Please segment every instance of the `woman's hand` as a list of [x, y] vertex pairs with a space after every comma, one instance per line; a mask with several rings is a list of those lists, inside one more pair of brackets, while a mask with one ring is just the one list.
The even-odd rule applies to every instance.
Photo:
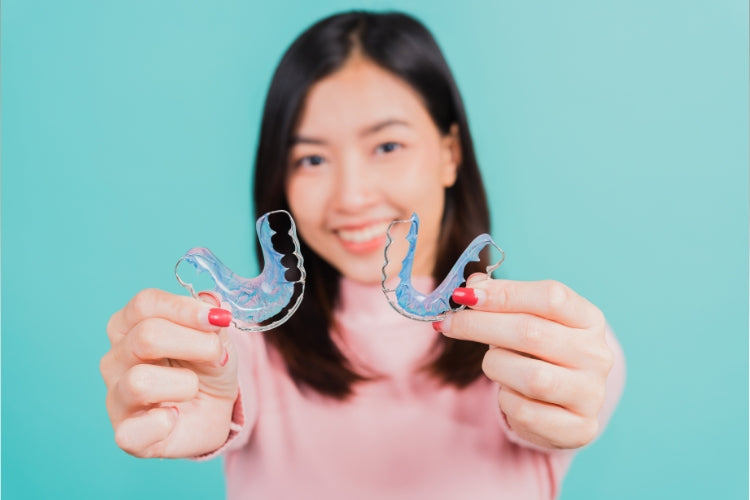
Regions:
[[100, 367], [107, 389], [106, 405], [115, 433], [115, 441], [124, 451], [139, 457], [184, 457], [195, 456], [215, 450], [225, 442], [228, 436], [233, 406], [238, 393], [236, 353], [224, 326], [228, 326], [232, 315], [227, 311], [189, 297], [179, 296], [155, 289], [147, 289], [140, 292], [121, 310], [112, 315], [106, 328], [112, 347], [101, 359]]
[[453, 301], [472, 307], [456, 313], [434, 327], [450, 337], [488, 344], [489, 349], [484, 358], [482, 368], [487, 377], [499, 384], [499, 405], [511, 429], [523, 439], [546, 448], [568, 449], [583, 446], [595, 438], [598, 430], [598, 413], [604, 401], [606, 382], [614, 357], [605, 340], [606, 320], [599, 309], [564, 285], [555, 281], [523, 282], [490, 279], [483, 275], [470, 276], [466, 287], [454, 291]]

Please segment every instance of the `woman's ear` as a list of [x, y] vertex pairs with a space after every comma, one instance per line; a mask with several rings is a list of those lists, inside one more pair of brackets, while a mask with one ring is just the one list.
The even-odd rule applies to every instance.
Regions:
[[442, 137], [443, 160], [442, 164], [441, 179], [445, 188], [452, 187], [456, 180], [458, 171], [462, 162], [462, 150], [458, 124], [453, 123], [448, 133]]

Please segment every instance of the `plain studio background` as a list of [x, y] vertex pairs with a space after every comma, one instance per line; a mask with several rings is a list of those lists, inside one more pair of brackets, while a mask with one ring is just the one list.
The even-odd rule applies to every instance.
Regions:
[[274, 67], [284, 49], [301, 30], [324, 15], [349, 8], [399, 8], [421, 17], [440, 42], [462, 89], [491, 199], [494, 236], [509, 256], [499, 275], [520, 280], [555, 278], [568, 284], [604, 309], [625, 350], [628, 363], [627, 390], [605, 436], [579, 454], [563, 486], [563, 499], [746, 498], [748, 478], [748, 171], [748, 7], [745, 1], [636, 0], [632, 1], [329, 1], [319, 2], [53, 1], [5, 0], [2, 9], [2, 498], [220, 498], [223, 494], [222, 463], [135, 459], [116, 448], [104, 404], [105, 388], [98, 371], [99, 358], [109, 348], [105, 328], [108, 317], [139, 289], [150, 285], [181, 293], [173, 274], [174, 262], [191, 246], [207, 246], [241, 275], [255, 274], [253, 218], [250, 211], [250, 175], [264, 95]]

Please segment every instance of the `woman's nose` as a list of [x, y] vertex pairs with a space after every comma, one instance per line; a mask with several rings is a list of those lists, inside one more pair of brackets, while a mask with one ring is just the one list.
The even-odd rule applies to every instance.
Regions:
[[377, 202], [379, 198], [379, 182], [364, 162], [358, 159], [349, 159], [347, 163], [340, 168], [334, 191], [334, 204], [336, 208], [344, 212], [351, 213], [359, 212]]

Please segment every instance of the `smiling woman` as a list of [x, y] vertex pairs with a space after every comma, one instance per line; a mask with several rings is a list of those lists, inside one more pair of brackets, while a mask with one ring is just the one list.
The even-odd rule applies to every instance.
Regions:
[[[452, 75], [433, 36], [416, 19], [400, 14], [352, 13], [329, 17], [301, 35], [283, 56], [277, 68], [266, 99], [256, 163], [254, 201], [258, 215], [279, 207], [291, 210], [298, 222], [303, 253], [311, 285], [299, 311], [283, 329], [284, 334], [269, 339], [281, 352], [296, 382], [340, 399], [351, 394], [351, 384], [364, 376], [352, 370], [329, 336], [342, 275], [364, 283], [380, 281], [386, 228], [393, 219], [407, 219], [415, 210], [423, 220], [414, 271], [439, 283], [475, 235], [490, 231], [489, 211], [463, 103]], [[480, 376], [485, 348], [480, 344], [439, 337], [440, 351], [429, 369], [446, 382], [463, 387]], [[312, 213], [291, 209], [297, 202], [317, 204]], [[299, 221], [323, 216], [323, 206], [334, 212], [314, 225]], [[319, 164], [314, 175], [294, 164], [301, 160], [304, 165]], [[471, 264], [466, 272], [484, 271], [486, 261]], [[312, 245], [326, 245], [330, 258], [323, 258]], [[373, 239], [361, 239], [377, 231]], [[342, 264], [352, 276], [342, 273]]]
[[287, 183], [287, 199], [297, 221], [300, 232], [312, 250], [334, 266], [341, 274], [364, 283], [379, 283], [387, 225], [394, 220], [407, 219], [413, 211], [418, 212], [423, 222], [415, 271], [418, 275], [429, 276], [434, 268], [446, 189], [454, 184], [460, 156], [457, 133], [442, 135], [424, 107], [419, 96], [408, 84], [360, 55], [355, 55], [337, 72], [313, 86], [307, 96], [290, 154], [291, 169]]
[[[111, 318], [108, 328], [112, 348], [100, 365], [108, 390], [107, 405], [120, 447], [137, 456], [210, 457], [225, 453], [229, 497], [294, 498], [554, 498], [576, 449], [596, 438], [614, 409], [622, 389], [624, 370], [623, 355], [600, 310], [562, 283], [551, 281], [521, 283], [474, 274], [451, 297], [466, 308], [433, 325], [412, 321], [389, 308], [380, 284], [388, 224], [418, 214], [422, 222], [413, 270], [420, 287], [433, 289], [476, 235], [489, 231], [489, 213], [463, 104], [447, 64], [431, 34], [416, 19], [397, 13], [350, 12], [325, 18], [304, 32], [285, 53], [274, 75], [265, 105], [255, 171], [256, 213], [288, 209], [296, 221], [306, 272], [306, 292], [297, 313], [267, 336], [251, 335], [227, 327], [229, 319], [223, 309], [156, 290], [142, 291]], [[482, 270], [489, 264], [485, 258], [470, 270]]]

